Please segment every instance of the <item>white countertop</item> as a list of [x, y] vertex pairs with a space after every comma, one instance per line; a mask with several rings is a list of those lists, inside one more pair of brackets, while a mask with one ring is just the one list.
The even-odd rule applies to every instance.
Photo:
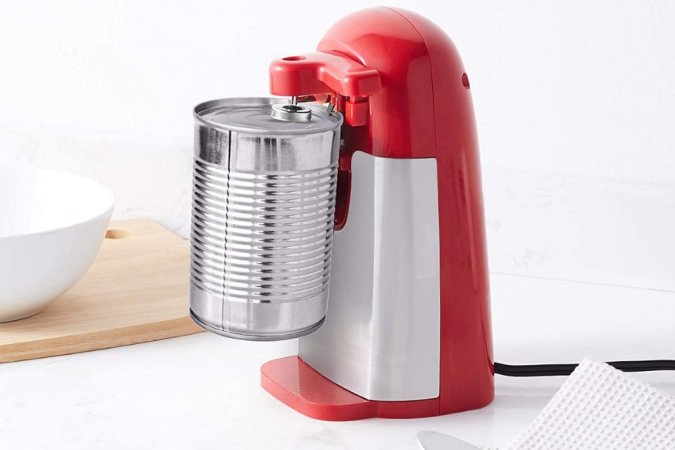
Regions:
[[[107, 350], [0, 365], [0, 449], [36, 449], [149, 448], [176, 449], [249, 448], [304, 449], [352, 448], [415, 449], [417, 432], [426, 429], [447, 433], [481, 446], [503, 446], [526, 427], [566, 378], [562, 377], [516, 379], [496, 376], [496, 400], [484, 409], [433, 418], [409, 420], [372, 419], [353, 422], [324, 422], [304, 417], [277, 401], [259, 387], [259, 366], [266, 360], [295, 353], [295, 342], [260, 343], [236, 341], [205, 333], [191, 336]], [[601, 360], [675, 358], [675, 332], [671, 319], [675, 314], [675, 293], [669, 292], [499, 274], [492, 274], [491, 282], [496, 360], [507, 363], [576, 362], [587, 354]], [[635, 373], [636, 377], [675, 395], [675, 372]]]

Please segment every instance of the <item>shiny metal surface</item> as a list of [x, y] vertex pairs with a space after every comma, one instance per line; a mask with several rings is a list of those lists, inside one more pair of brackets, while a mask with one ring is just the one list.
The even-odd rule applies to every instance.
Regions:
[[217, 130], [242, 132], [260, 136], [304, 135], [334, 130], [336, 125], [342, 123], [342, 116], [331, 112], [322, 105], [304, 103], [312, 112], [312, 120], [301, 123], [277, 120], [271, 116], [272, 105], [287, 103], [285, 98], [229, 98], [204, 102], [195, 107], [194, 116], [197, 123]]
[[335, 232], [330, 285], [330, 307], [324, 325], [315, 333], [300, 339], [299, 356], [325, 377], [354, 393], [369, 400], [394, 401], [422, 400], [438, 397], [440, 380], [440, 248], [436, 159], [430, 158], [404, 159], [377, 157], [356, 151], [352, 159], [352, 193], [348, 219], [344, 228]]
[[196, 107], [195, 152], [193, 187], [191, 285], [190, 295], [191, 311], [197, 322], [208, 330], [232, 337], [257, 340], [287, 339], [312, 332], [322, 323], [326, 313], [333, 233], [333, 225], [341, 116], [327, 112], [319, 106], [311, 107], [314, 114], [311, 123], [282, 122], [270, 117], [273, 99], [227, 99], [203, 104]]
[[304, 106], [300, 106], [292, 103], [290, 104], [278, 104], [272, 105], [272, 111], [271, 116], [279, 120], [295, 122], [307, 122], [311, 120], [311, 110]]

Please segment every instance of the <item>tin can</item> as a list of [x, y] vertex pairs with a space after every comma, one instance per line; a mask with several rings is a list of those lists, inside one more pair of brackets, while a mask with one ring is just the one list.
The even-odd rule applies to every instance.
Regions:
[[284, 99], [262, 98], [234, 98], [205, 102], [194, 108], [195, 130], [191, 248], [190, 308], [193, 319], [206, 330], [231, 337], [254, 340], [280, 340], [306, 335], [319, 328], [323, 322], [327, 308], [337, 180], [337, 167], [342, 117], [319, 105], [304, 107], [283, 105]]

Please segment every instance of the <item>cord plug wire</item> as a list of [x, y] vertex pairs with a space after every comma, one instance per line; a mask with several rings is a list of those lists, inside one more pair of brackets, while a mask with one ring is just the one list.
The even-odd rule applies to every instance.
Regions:
[[[569, 376], [578, 365], [577, 363], [565, 364], [546, 364], [524, 365], [513, 365], [495, 362], [494, 367], [495, 373], [503, 376], [520, 377], [553, 376]], [[635, 361], [618, 361], [606, 362], [611, 366], [619, 370], [626, 372], [641, 372], [652, 371], [675, 370], [675, 360], [639, 360]]]

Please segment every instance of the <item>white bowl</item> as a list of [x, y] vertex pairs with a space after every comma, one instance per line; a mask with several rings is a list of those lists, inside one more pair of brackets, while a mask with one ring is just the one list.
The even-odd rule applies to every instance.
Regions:
[[97, 182], [78, 176], [49, 170], [9, 167], [0, 167], [0, 322], [15, 320], [27, 317], [42, 311], [48, 303], [70, 289], [86, 271], [94, 260], [104, 237], [112, 212], [114, 199], [110, 190]]

